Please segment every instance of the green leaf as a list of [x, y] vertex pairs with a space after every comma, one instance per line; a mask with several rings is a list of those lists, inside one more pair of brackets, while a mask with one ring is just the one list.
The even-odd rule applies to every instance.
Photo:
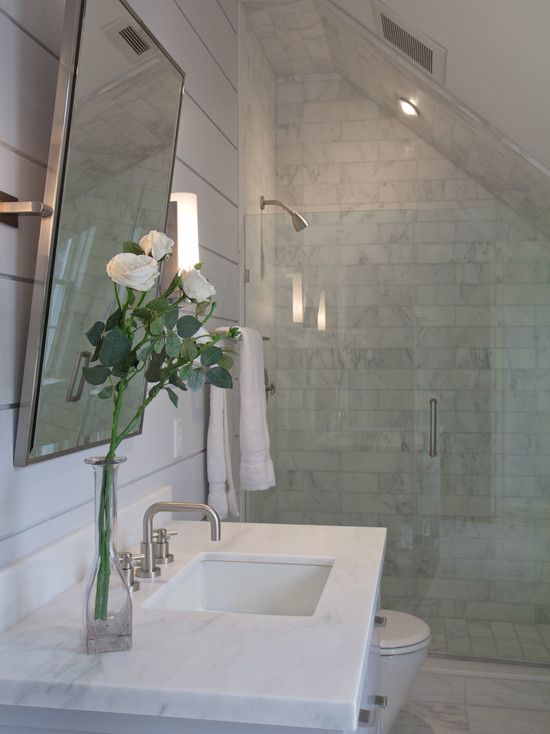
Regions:
[[170, 330], [173, 329], [177, 322], [179, 313], [179, 309], [177, 305], [172, 305], [169, 310], [165, 312], [164, 317], [164, 321], [166, 328]]
[[146, 307], [151, 311], [165, 312], [167, 310], [171, 307], [171, 305], [166, 297], [161, 296], [148, 302]]
[[151, 334], [158, 336], [163, 332], [164, 328], [164, 320], [162, 316], [157, 316], [151, 323], [149, 327]]
[[152, 358], [147, 367], [145, 373], [145, 377], [148, 382], [152, 383], [159, 382], [162, 378], [162, 365], [156, 359]]
[[174, 358], [180, 356], [180, 341], [178, 337], [174, 332], [170, 331], [167, 335], [166, 340], [166, 352], [169, 357]]
[[86, 381], [87, 382], [92, 385], [100, 385], [104, 383], [111, 374], [111, 371], [107, 368], [101, 365], [95, 365], [97, 366], [83, 368], [83, 374]]
[[188, 390], [183, 380], [176, 374], [172, 374], [170, 378], [169, 379], [169, 383], [175, 386], [184, 391]]
[[195, 360], [199, 354], [199, 350], [195, 343], [191, 340], [185, 340], [181, 346], [180, 354], [184, 361], [189, 362], [193, 362], [194, 358]]
[[93, 325], [86, 333], [86, 336], [88, 340], [94, 347], [98, 347], [101, 343], [102, 335], [105, 328], [105, 324], [101, 321], [96, 321]]
[[189, 364], [184, 366], [178, 371], [178, 375], [181, 380], [184, 381], [188, 380], [193, 368], [191, 364]]
[[206, 372], [206, 381], [210, 384], [220, 388], [228, 389], [232, 388], [233, 384], [230, 373], [225, 369], [219, 366], [217, 366], [210, 369]]
[[189, 375], [188, 380], [188, 385], [191, 390], [196, 391], [200, 389], [204, 385], [206, 377], [204, 372], [199, 369], [193, 369]]
[[141, 249], [137, 243], [129, 241], [123, 243], [123, 253], [132, 253], [138, 255], [145, 255], [144, 251]]
[[139, 362], [145, 362], [149, 356], [152, 350], [152, 345], [150, 344], [146, 344], [140, 351], [137, 356], [137, 358]]
[[201, 354], [201, 363], [205, 366], [211, 366], [217, 364], [219, 360], [223, 355], [223, 351], [219, 348], [214, 346], [208, 346]]
[[176, 327], [178, 333], [181, 338], [188, 338], [193, 336], [199, 330], [201, 326], [201, 322], [193, 316], [189, 315], [186, 315], [178, 319]]
[[110, 331], [115, 327], [120, 325], [121, 316], [122, 316], [120, 309], [118, 309], [110, 315], [107, 320], [105, 327], [105, 331]]
[[165, 389], [169, 396], [170, 400], [175, 407], [178, 407], [178, 395], [170, 388], [166, 386], [165, 386], [164, 390]]
[[160, 355], [164, 348], [165, 344], [165, 340], [163, 336], [160, 336], [153, 344], [153, 348], [154, 352]]
[[199, 270], [203, 267], [203, 263], [201, 262], [198, 263], [194, 265], [194, 269]]
[[150, 320], [151, 316], [151, 312], [146, 308], [138, 308], [134, 309], [132, 313], [134, 317], [135, 317], [145, 322]]
[[111, 397], [113, 393], [113, 387], [109, 385], [105, 387], [98, 393], [98, 397], [101, 399], [107, 399]]
[[128, 337], [118, 326], [107, 333], [100, 348], [99, 357], [100, 362], [106, 367], [121, 366], [127, 359], [131, 350], [131, 341]]
[[223, 355], [218, 361], [218, 365], [223, 368], [227, 370], [231, 369], [233, 365], [233, 361], [232, 357], [227, 354], [223, 354]]

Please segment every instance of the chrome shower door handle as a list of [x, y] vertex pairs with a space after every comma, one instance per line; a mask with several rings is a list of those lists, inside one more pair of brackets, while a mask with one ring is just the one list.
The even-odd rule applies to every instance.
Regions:
[[437, 456], [437, 400], [433, 397], [429, 402], [430, 419], [429, 440], [429, 455], [432, 459]]
[[84, 375], [82, 370], [88, 366], [92, 356], [91, 352], [83, 351], [78, 354], [74, 369], [70, 381], [68, 391], [66, 397], [66, 402], [78, 402], [81, 398], [85, 381]]

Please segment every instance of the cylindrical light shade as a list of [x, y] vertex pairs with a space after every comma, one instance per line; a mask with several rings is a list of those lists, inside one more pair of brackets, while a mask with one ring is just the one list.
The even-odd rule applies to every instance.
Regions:
[[170, 201], [177, 203], [177, 239], [176, 244], [177, 248], [178, 270], [189, 270], [200, 261], [199, 251], [198, 228], [197, 201], [197, 195], [193, 193], [172, 193]]
[[317, 322], [319, 332], [320, 331], [326, 331], [326, 298], [324, 289], [321, 293], [319, 303]]

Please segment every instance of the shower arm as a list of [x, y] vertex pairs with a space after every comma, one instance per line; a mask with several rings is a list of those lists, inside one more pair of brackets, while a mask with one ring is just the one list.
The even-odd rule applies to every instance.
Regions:
[[260, 198], [260, 209], [263, 211], [266, 205], [275, 205], [279, 206], [292, 216], [293, 215], [298, 214], [283, 202], [279, 200], [271, 199], [273, 200], [266, 200], [263, 195]]

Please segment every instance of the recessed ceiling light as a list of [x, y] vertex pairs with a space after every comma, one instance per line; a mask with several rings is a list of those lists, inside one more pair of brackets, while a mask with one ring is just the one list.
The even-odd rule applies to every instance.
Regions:
[[418, 117], [420, 114], [418, 108], [409, 100], [405, 98], [399, 98], [399, 104], [403, 113], [410, 116]]

